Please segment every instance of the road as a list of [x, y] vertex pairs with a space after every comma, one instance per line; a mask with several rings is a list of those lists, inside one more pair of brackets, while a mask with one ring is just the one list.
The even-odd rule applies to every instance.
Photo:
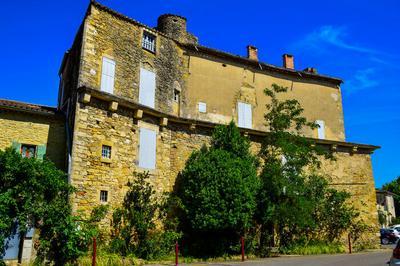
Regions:
[[[392, 249], [385, 249], [387, 250], [382, 250], [370, 252], [351, 254], [326, 255], [306, 256], [287, 256], [276, 258], [268, 258], [266, 259], [242, 262], [211, 263], [206, 263], [207, 265], [224, 266], [230, 266], [228, 265], [237, 266], [294, 266], [342, 266], [380, 266], [387, 265], [386, 263], [389, 259], [391, 255]], [[190, 265], [197, 265], [195, 263]]]

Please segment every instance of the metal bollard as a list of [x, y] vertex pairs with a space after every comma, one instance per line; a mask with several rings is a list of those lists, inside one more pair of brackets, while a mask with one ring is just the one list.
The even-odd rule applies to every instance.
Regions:
[[175, 266], [178, 266], [178, 261], [179, 251], [179, 247], [178, 242], [176, 242], [175, 247]]
[[96, 266], [96, 256], [97, 246], [96, 239], [97, 238], [93, 237], [93, 246], [92, 261], [92, 266]]
[[349, 254], [352, 254], [352, 250], [351, 239], [351, 235], [349, 232], [348, 237], [348, 242]]
[[245, 255], [244, 244], [244, 237], [241, 237], [241, 249], [242, 259], [242, 263], [245, 259]]

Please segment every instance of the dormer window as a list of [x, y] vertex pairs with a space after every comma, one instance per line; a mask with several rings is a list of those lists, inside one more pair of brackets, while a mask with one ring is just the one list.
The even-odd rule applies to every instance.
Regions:
[[155, 53], [156, 45], [156, 36], [146, 31], [143, 31], [142, 44], [142, 48], [143, 48], [151, 52]]

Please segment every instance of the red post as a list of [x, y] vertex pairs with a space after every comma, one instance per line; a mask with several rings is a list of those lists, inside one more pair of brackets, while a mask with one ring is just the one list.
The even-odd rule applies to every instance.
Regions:
[[175, 265], [178, 266], [178, 261], [179, 251], [179, 247], [178, 242], [176, 242], [175, 247]]
[[246, 260], [245, 259], [245, 255], [244, 244], [244, 238], [242, 235], [241, 240], [241, 247], [242, 261]]
[[351, 235], [349, 232], [348, 236], [348, 240], [349, 254], [352, 254], [352, 250], [351, 239]]
[[96, 256], [97, 246], [96, 239], [97, 238], [93, 237], [93, 246], [92, 261], [92, 266], [96, 266]]

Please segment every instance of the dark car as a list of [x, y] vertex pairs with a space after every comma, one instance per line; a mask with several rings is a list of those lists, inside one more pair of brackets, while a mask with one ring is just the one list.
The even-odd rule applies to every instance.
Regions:
[[381, 243], [385, 245], [391, 243], [396, 243], [397, 239], [398, 241], [398, 237], [395, 233], [393, 229], [380, 229], [380, 235]]

